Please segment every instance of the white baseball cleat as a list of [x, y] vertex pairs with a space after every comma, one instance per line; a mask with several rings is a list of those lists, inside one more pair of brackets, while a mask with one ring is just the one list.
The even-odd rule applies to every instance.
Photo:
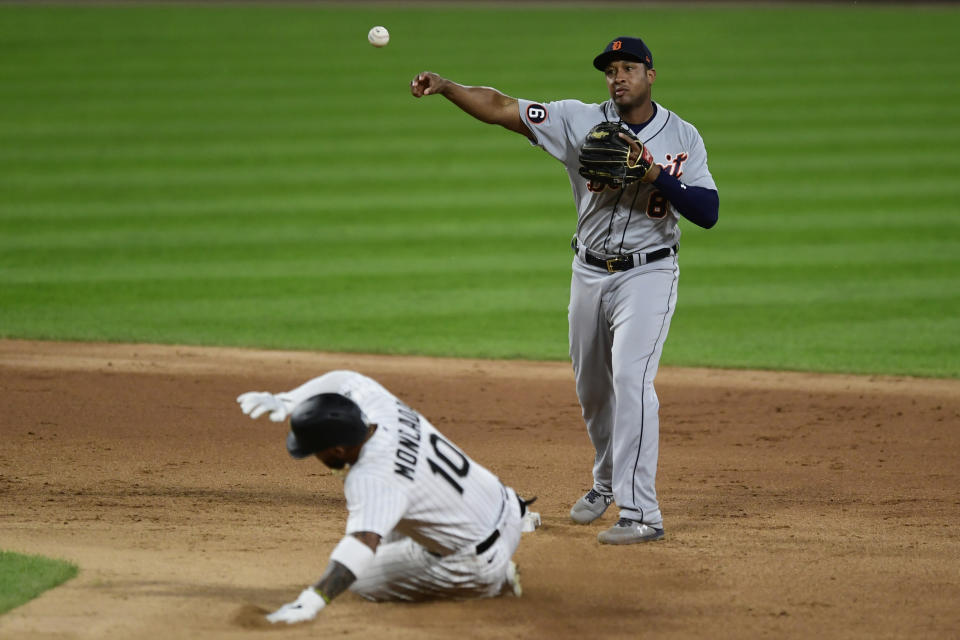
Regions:
[[515, 562], [510, 561], [507, 568], [507, 572], [505, 582], [504, 581], [503, 593], [511, 593], [516, 597], [522, 597], [522, 585], [521, 585], [519, 568]]
[[589, 524], [601, 516], [611, 504], [613, 500], [612, 496], [604, 495], [592, 489], [577, 501], [572, 508], [570, 512], [570, 517], [575, 523], [582, 524]]
[[522, 518], [522, 532], [534, 532], [542, 523], [541, 514], [538, 512], [527, 511]]
[[631, 544], [655, 541], [664, 538], [664, 528], [655, 528], [646, 524], [626, 518], [620, 518], [614, 526], [598, 534], [598, 541], [602, 544]]

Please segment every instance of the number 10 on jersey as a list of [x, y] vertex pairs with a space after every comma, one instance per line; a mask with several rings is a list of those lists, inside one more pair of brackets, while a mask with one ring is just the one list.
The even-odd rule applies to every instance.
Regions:
[[427, 461], [432, 472], [443, 477], [459, 494], [463, 495], [463, 487], [453, 476], [463, 479], [468, 475], [470, 466], [467, 457], [448, 441], [435, 433], [430, 435], [429, 439], [435, 455], [444, 465], [437, 464], [430, 456]]

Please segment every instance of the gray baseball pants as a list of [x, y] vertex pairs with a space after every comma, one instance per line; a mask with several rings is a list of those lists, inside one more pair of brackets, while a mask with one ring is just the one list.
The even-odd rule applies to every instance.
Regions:
[[676, 255], [661, 260], [625, 271], [613, 273], [584, 263], [577, 257], [573, 258], [569, 319], [570, 354], [574, 369], [577, 391], [588, 433], [596, 452], [593, 470], [594, 490], [613, 497], [620, 510], [620, 516], [662, 528], [662, 516], [657, 499], [655, 485], [659, 446], [659, 403], [654, 387], [654, 381], [676, 303], [679, 268]]

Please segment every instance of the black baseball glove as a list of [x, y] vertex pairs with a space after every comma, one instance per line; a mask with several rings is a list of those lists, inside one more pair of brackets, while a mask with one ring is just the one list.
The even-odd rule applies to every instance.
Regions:
[[[653, 164], [653, 158], [642, 142], [626, 129], [622, 128], [618, 123], [606, 121], [595, 125], [587, 134], [579, 152], [580, 175], [591, 182], [605, 184], [619, 188], [645, 178]], [[619, 136], [621, 132], [639, 146], [641, 152], [633, 165], [629, 160], [631, 149], [630, 143]]]

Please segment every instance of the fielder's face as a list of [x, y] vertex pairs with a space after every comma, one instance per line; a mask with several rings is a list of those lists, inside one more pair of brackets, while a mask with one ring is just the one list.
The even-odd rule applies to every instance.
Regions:
[[651, 100], [651, 88], [656, 76], [655, 70], [647, 68], [645, 64], [631, 60], [613, 60], [604, 71], [610, 95], [621, 114], [628, 112], [633, 109], [641, 107]]

